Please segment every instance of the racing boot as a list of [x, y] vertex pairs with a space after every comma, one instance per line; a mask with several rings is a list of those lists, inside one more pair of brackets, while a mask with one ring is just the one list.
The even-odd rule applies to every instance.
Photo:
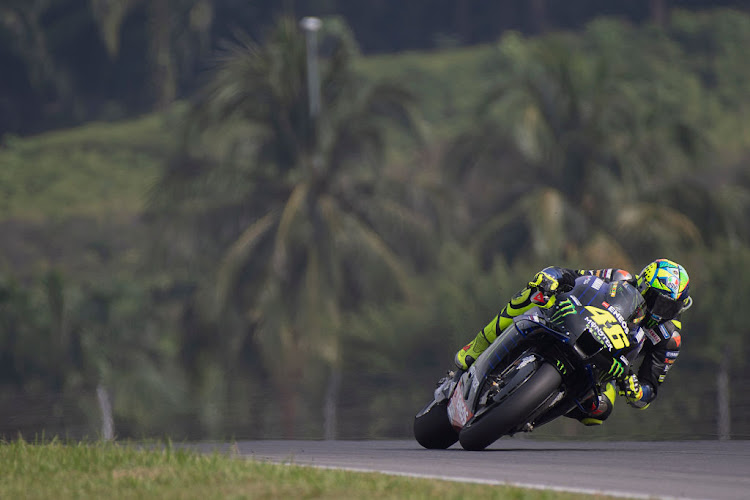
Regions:
[[[590, 404], [590, 409], [588, 413], [577, 419], [586, 426], [601, 425], [610, 415], [612, 411], [617, 393], [614, 382], [610, 381], [606, 385], [604, 389], [597, 400], [592, 400]], [[584, 406], [589, 404], [585, 401]]]
[[467, 370], [484, 350], [492, 343], [487, 339], [484, 330], [479, 332], [475, 339], [473, 340], [456, 353], [454, 361], [457, 367], [462, 370]]

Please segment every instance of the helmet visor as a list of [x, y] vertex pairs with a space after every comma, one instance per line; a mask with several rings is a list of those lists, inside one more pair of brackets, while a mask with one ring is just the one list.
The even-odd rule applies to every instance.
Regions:
[[683, 305], [683, 301], [679, 301], [661, 293], [653, 288], [649, 288], [644, 295], [644, 299], [653, 319], [660, 321], [665, 321], [673, 319], [678, 315], [681, 310]]

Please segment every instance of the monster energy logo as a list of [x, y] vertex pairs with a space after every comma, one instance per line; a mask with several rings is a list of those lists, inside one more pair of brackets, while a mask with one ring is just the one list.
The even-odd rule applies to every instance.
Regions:
[[564, 299], [566, 300], [560, 302], [557, 311], [552, 315], [551, 320], [556, 323], [563, 319], [567, 315], [575, 313], [575, 307], [569, 299]]
[[620, 378], [624, 373], [625, 369], [622, 363], [617, 360], [613, 360], [612, 364], [609, 371], [609, 375], [614, 378]]
[[556, 366], [558, 371], [564, 375], [565, 375], [567, 371], [565, 366], [563, 362], [559, 360], [556, 360]]

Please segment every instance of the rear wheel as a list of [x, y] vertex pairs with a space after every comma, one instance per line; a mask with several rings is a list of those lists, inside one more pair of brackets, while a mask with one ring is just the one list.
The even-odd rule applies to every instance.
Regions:
[[425, 411], [420, 412], [415, 418], [414, 425], [414, 436], [420, 445], [428, 449], [446, 449], [458, 441], [459, 435], [450, 422], [447, 411], [448, 399], [434, 404]]
[[[547, 363], [542, 363], [535, 372], [524, 381], [515, 381], [519, 384], [515, 389], [501, 404], [489, 410], [475, 421], [464, 427], [461, 431], [459, 437], [461, 445], [464, 449], [474, 451], [482, 450], [504, 435], [521, 425], [556, 391], [562, 380], [560, 375], [556, 368]], [[507, 385], [513, 385], [513, 380], [509, 380]]]

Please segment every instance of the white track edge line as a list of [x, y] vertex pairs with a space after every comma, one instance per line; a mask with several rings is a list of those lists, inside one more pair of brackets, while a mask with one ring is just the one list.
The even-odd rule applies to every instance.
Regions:
[[702, 500], [685, 497], [662, 496], [650, 494], [631, 493], [613, 490], [602, 490], [556, 486], [532, 483], [523, 483], [455, 476], [447, 476], [413, 473], [407, 473], [399, 471], [333, 466], [308, 464], [285, 461], [283, 462], [272, 462], [281, 465], [297, 466], [331, 470], [340, 470], [353, 472], [380, 473], [388, 475], [448, 481], [513, 487], [540, 490], [544, 490], [592, 495], [604, 495], [622, 498], [652, 500]]

